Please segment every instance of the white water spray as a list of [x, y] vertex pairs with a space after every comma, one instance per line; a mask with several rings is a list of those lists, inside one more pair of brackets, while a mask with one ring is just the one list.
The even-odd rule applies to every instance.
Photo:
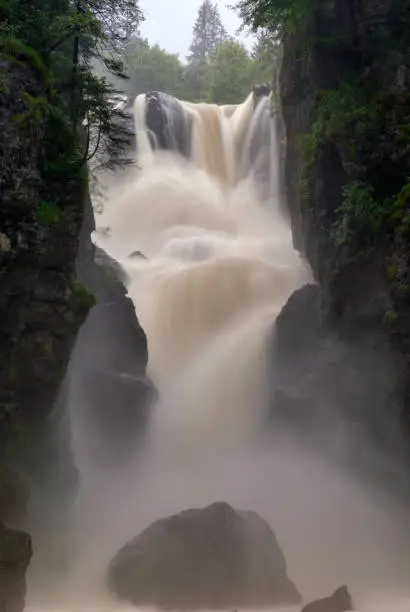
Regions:
[[[224, 500], [238, 508], [255, 510], [270, 522], [288, 559], [289, 572], [306, 599], [328, 595], [337, 586], [347, 581], [360, 608], [370, 612], [402, 612], [400, 596], [406, 573], [401, 548], [405, 526], [398, 511], [376, 497], [371, 499], [358, 486], [295, 446], [293, 440], [263, 435], [266, 422], [267, 340], [277, 315], [291, 293], [311, 278], [308, 268], [292, 247], [291, 231], [279, 208], [275, 130], [266, 99], [254, 110], [252, 96], [236, 108], [182, 103], [182, 110], [191, 128], [189, 161], [174, 153], [152, 151], [145, 123], [145, 96], [139, 96], [134, 104], [140, 166], [121, 176], [108, 192], [100, 225], [110, 227], [109, 236], [97, 233], [96, 241], [123, 264], [131, 279], [128, 290], [149, 341], [149, 373], [160, 391], [161, 401], [153, 413], [147, 443], [126, 469], [109, 471], [90, 463], [85, 452], [76, 456], [83, 480], [72, 537], [76, 564], [74, 573], [60, 589], [60, 608], [88, 612], [119, 607], [103, 594], [102, 579], [109, 560], [120, 546], [157, 518], [187, 508]], [[141, 251], [148, 259], [126, 259], [133, 251]], [[79, 425], [73, 420], [74, 437]], [[49, 607], [56, 610], [54, 598]]]

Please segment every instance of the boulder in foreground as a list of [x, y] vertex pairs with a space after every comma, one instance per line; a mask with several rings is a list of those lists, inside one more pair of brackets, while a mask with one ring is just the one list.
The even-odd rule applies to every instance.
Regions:
[[111, 591], [136, 605], [155, 605], [167, 607], [192, 608], [293, 604], [301, 602], [301, 598], [295, 586], [288, 578], [285, 558], [269, 525], [253, 511], [236, 511], [226, 503], [219, 502], [202, 509], [191, 509], [162, 519], [154, 523], [121, 549], [111, 562], [108, 573], [108, 583]]

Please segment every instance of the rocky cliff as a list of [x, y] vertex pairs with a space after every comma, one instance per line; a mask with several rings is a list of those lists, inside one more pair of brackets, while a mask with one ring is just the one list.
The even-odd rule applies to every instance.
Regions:
[[[410, 414], [409, 371], [410, 362], [409, 195], [410, 160], [408, 138], [410, 124], [409, 3], [403, 0], [330, 0], [313, 2], [285, 37], [280, 83], [282, 107], [287, 139], [286, 170], [287, 194], [295, 245], [307, 258], [312, 267], [318, 286], [303, 289], [290, 299], [277, 323], [275, 406], [291, 422], [306, 423], [309, 414], [341, 414], [351, 437], [365, 430], [379, 444], [397, 449], [399, 428], [404, 424], [408, 427]], [[313, 430], [320, 422], [312, 417]], [[293, 339], [296, 324], [299, 336]]]
[[4, 527], [20, 525], [24, 517], [29, 483], [36, 485], [45, 479], [62, 492], [71, 486], [77, 476], [68, 452], [62, 452], [63, 444], [54, 437], [54, 429], [50, 426], [49, 417], [64, 375], [77, 332], [85, 317], [93, 300], [75, 279], [74, 268], [83, 213], [83, 193], [87, 185], [80, 179], [60, 185], [58, 191], [44, 181], [39, 163], [43, 150], [47, 119], [43, 109], [47, 84], [40, 67], [35, 60], [22, 53], [2, 54], [0, 58], [0, 127], [2, 135], [0, 146], [0, 178], [1, 198], [0, 221], [0, 609], [12, 612], [21, 610], [24, 603], [24, 575], [31, 556], [30, 538], [20, 532], [10, 531]]

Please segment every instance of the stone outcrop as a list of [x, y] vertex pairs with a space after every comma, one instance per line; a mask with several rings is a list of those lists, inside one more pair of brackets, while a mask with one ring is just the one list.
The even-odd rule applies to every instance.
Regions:
[[272, 414], [276, 426], [280, 424], [296, 433], [302, 444], [312, 444], [318, 446], [336, 460], [345, 462], [347, 466], [366, 471], [367, 480], [372, 476], [383, 478], [386, 487], [405, 487], [406, 475], [397, 468], [403, 457], [402, 435], [400, 429], [400, 386], [401, 360], [383, 334], [378, 331], [346, 335], [322, 316], [322, 291], [318, 285], [306, 285], [292, 294], [277, 319], [272, 341], [272, 385], [273, 389]]
[[277, 323], [275, 362], [281, 370], [276, 374], [275, 409], [306, 420], [311, 409], [329, 414], [333, 410], [343, 412], [352, 428], [367, 430], [380, 447], [400, 446], [397, 431], [409, 418], [410, 342], [410, 298], [406, 187], [410, 169], [409, 157], [401, 140], [401, 128], [410, 118], [406, 113], [410, 72], [405, 57], [407, 24], [404, 4], [383, 0], [333, 0], [314, 6], [285, 41], [280, 83], [283, 116], [286, 129], [287, 147], [285, 171], [289, 210], [295, 246], [307, 257], [319, 287], [304, 289], [290, 299]]
[[151, 144], [156, 148], [177, 151], [186, 157], [190, 155], [190, 134], [191, 128], [190, 123], [179, 100], [174, 97], [162, 92], [150, 92], [146, 94], [146, 124], [151, 133], [155, 137]]
[[1, 159], [6, 161], [1, 167], [2, 204], [0, 214], [1, 241], [0, 258], [0, 392], [1, 448], [6, 449], [12, 443], [14, 451], [20, 442], [26, 451], [31, 432], [38, 434], [38, 427], [44, 423], [56, 398], [79, 327], [85, 318], [91, 303], [90, 295], [74, 280], [74, 267], [83, 212], [82, 185], [68, 185], [69, 199], [64, 198], [53, 219], [42, 215], [41, 184], [37, 163], [44, 132], [40, 123], [35, 130], [15, 118], [29, 112], [25, 94], [35, 97], [43, 93], [40, 80], [29, 67], [2, 61], [2, 80], [7, 84], [0, 92], [0, 123], [2, 130]]
[[88, 197], [81, 235], [79, 254], [77, 260], [77, 270], [80, 281], [96, 296], [96, 304], [90, 311], [87, 319], [80, 331], [69, 365], [67, 383], [72, 402], [72, 414], [88, 439], [89, 459], [101, 464], [122, 462], [135, 452], [145, 432], [152, 405], [157, 400], [157, 392], [146, 372], [148, 357], [147, 338], [138, 321], [133, 303], [127, 294], [128, 275], [121, 265], [100, 247], [96, 247], [89, 241], [89, 236], [96, 229], [91, 201]]
[[346, 585], [341, 586], [329, 597], [316, 600], [306, 605], [302, 610], [302, 612], [349, 612], [355, 609], [354, 608], [352, 598]]
[[22, 612], [24, 608], [24, 603], [26, 591], [26, 585], [25, 574], [32, 555], [31, 538], [23, 532], [14, 530], [6, 529], [0, 521], [0, 609], [4, 612]]
[[111, 562], [108, 574], [109, 587], [116, 595], [137, 605], [149, 604], [176, 608], [207, 608], [237, 606], [255, 606], [299, 603], [301, 598], [294, 584], [289, 580], [284, 556], [269, 525], [257, 513], [246, 511], [236, 511], [226, 503], [219, 502], [202, 509], [191, 509], [155, 522], [121, 550]]
[[90, 456], [100, 464], [116, 462], [129, 458], [137, 449], [137, 442], [144, 435], [152, 404], [156, 399], [156, 391], [151, 381], [145, 374], [148, 357], [147, 342], [145, 334], [138, 322], [132, 301], [123, 294], [113, 291], [94, 306], [80, 332], [71, 360], [68, 375], [73, 416], [89, 440], [88, 447]]
[[[88, 312], [92, 299], [80, 284], [75, 281], [74, 266], [83, 214], [83, 192], [87, 187], [81, 179], [65, 184], [58, 203], [52, 200], [53, 186], [44, 183], [39, 163], [46, 133], [46, 115], [41, 112], [46, 93], [45, 78], [37, 61], [24, 53], [0, 54], [0, 126], [2, 135], [0, 146], [0, 409], [0, 519], [7, 527], [21, 525], [24, 520], [30, 485], [41, 487], [46, 483], [60, 493], [75, 482], [77, 477], [67, 445], [56, 435], [49, 418], [65, 373], [77, 332]], [[24, 573], [31, 556], [29, 538], [23, 533], [12, 531], [2, 526], [0, 533], [0, 609], [12, 612], [21, 610], [24, 604]]]

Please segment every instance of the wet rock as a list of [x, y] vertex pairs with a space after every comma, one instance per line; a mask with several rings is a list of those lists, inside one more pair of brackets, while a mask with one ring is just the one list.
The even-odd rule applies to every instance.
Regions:
[[128, 256], [130, 260], [131, 259], [146, 259], [148, 258], [139, 251], [134, 251]]
[[152, 147], [161, 149], [177, 151], [183, 156], [188, 157], [190, 153], [190, 124], [186, 116], [183, 108], [179, 100], [162, 92], [151, 92], [146, 95], [146, 124], [152, 135]]
[[[70, 177], [62, 184], [39, 167], [45, 150], [46, 113], [34, 113], [30, 101], [47, 99], [47, 84], [41, 71], [22, 50], [15, 56], [3, 54], [0, 60], [1, 83], [0, 92], [0, 127], [2, 135], [0, 146], [0, 229], [0, 520], [14, 527], [31, 521], [30, 508], [34, 488], [43, 496], [52, 488], [56, 496], [72, 495], [78, 482], [70, 451], [70, 429], [56, 431], [51, 422], [51, 416], [67, 367], [78, 329], [84, 321], [93, 299], [75, 280], [74, 268], [84, 208], [84, 193], [87, 188], [83, 177]], [[2, 530], [0, 540], [0, 557], [2, 565], [0, 610], [21, 610], [24, 569], [28, 563], [16, 559], [18, 579], [14, 579], [15, 566], [8, 563], [10, 541], [18, 543], [27, 536]], [[4, 599], [4, 580], [8, 581], [15, 592], [9, 603]]]
[[295, 586], [288, 578], [285, 558], [269, 525], [257, 513], [246, 511], [236, 511], [223, 501], [201, 509], [190, 509], [157, 521], [119, 551], [110, 564], [108, 575], [109, 588], [119, 597], [130, 601], [136, 605], [150, 604], [168, 607], [197, 608], [235, 606], [255, 606], [299, 603], [300, 596]]
[[144, 435], [152, 406], [156, 399], [157, 393], [151, 381], [146, 375], [148, 349], [146, 336], [138, 321], [132, 301], [127, 296], [123, 282], [125, 273], [118, 263], [101, 249], [97, 250], [98, 263], [89, 274], [99, 288], [97, 304], [90, 310], [88, 318], [80, 330], [70, 363], [69, 372], [69, 384], [73, 413], [87, 436], [89, 453], [97, 463], [116, 462], [124, 460], [136, 451], [138, 441]]
[[25, 574], [32, 556], [31, 540], [29, 535], [23, 532], [8, 529], [0, 522], [0, 610], [3, 612], [22, 612], [25, 604], [26, 586]]
[[254, 86], [252, 91], [254, 100], [255, 107], [257, 105], [261, 98], [269, 96], [271, 92], [271, 86], [267, 83], [262, 83], [262, 84]]
[[67, 411], [69, 398], [73, 398], [71, 405], [74, 419], [81, 427], [86, 440], [85, 444], [90, 460], [99, 464], [111, 464], [124, 461], [137, 451], [139, 442], [145, 433], [152, 405], [156, 401], [157, 393], [151, 381], [146, 375], [148, 356], [147, 338], [139, 323], [132, 300], [127, 295], [127, 274], [122, 265], [102, 249], [91, 244], [90, 235], [95, 229], [94, 215], [90, 199], [88, 198], [81, 236], [77, 268], [81, 281], [97, 296], [97, 302], [90, 312], [80, 331], [70, 362], [67, 380]]
[[0, 464], [0, 521], [8, 525], [18, 525], [25, 517], [25, 513], [30, 491], [28, 484], [21, 477], [21, 476], [13, 466], [7, 463]]
[[[401, 115], [408, 76], [406, 67], [408, 21], [405, 6], [386, 0], [333, 0], [320, 4], [285, 37], [280, 78], [280, 91], [284, 123], [286, 127], [286, 193], [295, 247], [306, 257], [312, 268], [320, 295], [320, 315], [324, 326], [320, 341], [306, 351], [314, 360], [305, 360], [306, 371], [301, 375], [306, 383], [308, 370], [313, 374], [305, 395], [296, 392], [307, 416], [312, 405], [343, 405], [350, 427], [358, 426], [377, 431], [378, 439], [405, 425], [410, 433], [410, 298], [409, 285], [410, 257], [408, 237], [400, 219], [393, 225], [383, 222], [380, 232], [373, 223], [376, 213], [371, 210], [363, 214], [364, 226], [354, 221], [357, 208], [346, 196], [346, 186], [362, 180], [377, 204], [386, 210], [406, 187], [409, 170], [408, 160], [401, 162], [400, 125], [408, 123], [408, 109]], [[322, 120], [320, 99], [323, 91], [332, 92], [344, 102], [349, 101], [340, 114], [341, 126], [328, 136], [318, 138], [317, 129]], [[374, 99], [378, 108], [360, 138], [353, 138], [359, 122], [349, 125], [349, 109], [354, 108], [360, 98], [362, 108], [370, 107]], [[301, 331], [301, 319], [293, 318], [289, 327]], [[351, 99], [346, 91], [353, 81], [359, 83]], [[316, 365], [320, 361], [326, 365], [321, 376]], [[354, 346], [352, 364], [348, 364], [350, 346]], [[342, 227], [347, 231], [339, 237], [336, 230]], [[306, 320], [301, 307], [297, 314]], [[323, 40], [336, 41], [331, 46]], [[303, 52], [306, 44], [310, 53]]]
[[[353, 469], [355, 474], [365, 476], [367, 482], [374, 481], [396, 491], [406, 489], [406, 475], [397, 467], [403, 459], [403, 437], [399, 428], [400, 400], [398, 396], [400, 364], [394, 351], [384, 335], [377, 329], [366, 333], [349, 333], [329, 322], [323, 314], [323, 294], [319, 285], [305, 285], [293, 293], [277, 318], [271, 341], [272, 386], [271, 417], [275, 428], [280, 425], [297, 438], [300, 443], [309, 445], [326, 455], [327, 460], [334, 460]], [[366, 446], [366, 454], [361, 450]]]
[[129, 281], [129, 277], [125, 270], [120, 263], [110, 256], [99, 246], [95, 251], [95, 263], [101, 267], [101, 274], [107, 277], [104, 284], [108, 287], [118, 287], [119, 292], [124, 293], [124, 288]]
[[100, 464], [114, 461], [118, 464], [122, 459], [126, 460], [138, 449], [138, 443], [144, 436], [153, 404], [157, 398], [157, 392], [150, 379], [145, 376], [137, 376], [127, 373], [119, 373], [108, 371], [88, 371], [77, 388], [81, 393], [81, 398], [87, 398], [87, 405], [83, 404], [83, 411], [82, 420], [89, 433], [89, 450]]
[[346, 612], [354, 610], [353, 601], [346, 585], [340, 587], [329, 597], [313, 601], [305, 606], [302, 610], [302, 612]]

